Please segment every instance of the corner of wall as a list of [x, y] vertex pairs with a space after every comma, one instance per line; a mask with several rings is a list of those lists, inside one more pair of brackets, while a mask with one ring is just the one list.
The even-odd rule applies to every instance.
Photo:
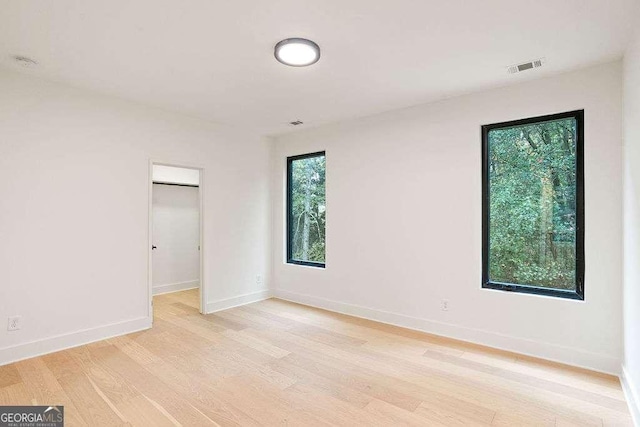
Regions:
[[635, 426], [640, 426], [640, 392], [637, 386], [633, 381], [631, 377], [623, 364], [622, 369], [620, 377], [622, 387], [625, 395], [633, 421]]
[[[640, 109], [640, 29], [636, 28], [635, 33], [626, 49], [624, 57], [624, 100], [623, 115], [624, 137], [624, 180], [623, 184], [624, 198], [624, 267], [623, 301], [624, 360], [621, 370], [621, 382], [635, 426], [640, 426], [640, 366], [638, 362], [640, 355], [640, 316], [637, 309], [640, 302], [640, 270], [637, 263], [637, 256], [640, 249], [640, 191], [638, 184], [640, 177], [637, 172], [637, 166], [640, 162], [640, 128], [638, 124]], [[640, 3], [635, 8], [640, 13]]]

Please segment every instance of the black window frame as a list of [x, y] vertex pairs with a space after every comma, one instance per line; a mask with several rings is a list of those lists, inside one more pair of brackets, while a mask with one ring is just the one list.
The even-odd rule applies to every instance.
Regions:
[[[305, 261], [293, 259], [292, 254], [293, 249], [292, 240], [292, 232], [291, 227], [293, 223], [291, 198], [292, 192], [292, 162], [299, 160], [303, 160], [309, 158], [324, 156], [326, 160], [326, 151], [315, 152], [287, 157], [286, 194], [286, 254], [287, 264], [300, 265], [321, 268], [325, 268], [326, 264], [326, 258], [324, 263]], [[325, 183], [325, 193], [326, 191], [326, 181]]]
[[[561, 113], [534, 117], [518, 120], [491, 124], [482, 126], [482, 256], [482, 288], [494, 289], [512, 292], [541, 295], [576, 300], [584, 300], [585, 253], [584, 242], [585, 231], [584, 190], [584, 109]], [[490, 237], [489, 233], [490, 207], [490, 195], [488, 166], [489, 156], [488, 137], [490, 130], [562, 119], [575, 118], [577, 135], [576, 142], [576, 281], [576, 291], [548, 288], [521, 284], [493, 282], [489, 278], [489, 263]]]

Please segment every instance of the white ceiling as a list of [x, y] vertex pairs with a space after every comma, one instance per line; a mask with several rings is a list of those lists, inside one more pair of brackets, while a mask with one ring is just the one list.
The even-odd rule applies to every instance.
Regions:
[[[0, 0], [0, 64], [20, 71], [218, 122], [272, 134], [290, 131], [289, 121], [300, 119], [308, 127], [427, 102], [462, 93], [530, 79], [621, 57], [631, 31], [635, 0], [226, 0]], [[281, 38], [304, 37], [316, 41], [323, 51], [319, 62], [308, 68], [285, 67], [273, 58], [273, 47]], [[506, 66], [544, 56], [547, 62], [543, 68], [508, 76]], [[30, 70], [12, 64], [11, 55], [28, 55], [40, 64]]]

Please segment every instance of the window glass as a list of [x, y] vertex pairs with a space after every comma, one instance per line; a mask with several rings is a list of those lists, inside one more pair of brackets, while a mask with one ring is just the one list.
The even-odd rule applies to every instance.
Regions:
[[543, 293], [547, 290], [557, 290], [559, 296], [582, 297], [582, 242], [579, 232], [582, 228], [581, 179], [578, 160], [581, 155], [580, 131], [582, 114], [574, 113], [484, 127], [485, 163], [484, 168], [485, 194], [485, 240], [485, 279], [484, 286], [516, 290], [518, 286], [526, 286], [528, 292]]
[[324, 266], [325, 260], [325, 235], [326, 213], [325, 182], [325, 154], [323, 152], [288, 158], [288, 195], [287, 199], [288, 223], [288, 262], [309, 265]]

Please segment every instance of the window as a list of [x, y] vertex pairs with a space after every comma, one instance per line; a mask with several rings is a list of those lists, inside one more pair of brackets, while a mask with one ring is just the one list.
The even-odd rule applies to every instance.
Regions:
[[287, 158], [287, 263], [321, 267], [325, 267], [325, 226], [326, 216], [325, 181], [325, 152], [319, 152]]
[[483, 162], [483, 288], [530, 293], [584, 300], [584, 203], [583, 168], [583, 110], [504, 123], [482, 126]]

